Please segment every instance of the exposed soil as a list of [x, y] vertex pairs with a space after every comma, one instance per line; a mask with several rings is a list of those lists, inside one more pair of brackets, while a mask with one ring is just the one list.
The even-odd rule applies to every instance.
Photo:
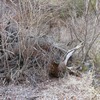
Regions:
[[11, 84], [11, 85], [4, 87], [6, 86], [0, 86], [0, 100], [100, 100], [98, 99], [94, 99], [98, 97], [97, 93], [96, 95], [94, 89], [92, 86], [92, 77], [91, 73], [86, 74], [88, 75], [82, 75], [82, 77], [69, 76], [65, 78], [59, 79], [54, 79], [48, 80], [44, 82], [37, 85], [38, 86], [34, 88], [32, 85], [28, 85], [22, 84], [24, 85], [17, 85], [19, 86], [15, 85]]

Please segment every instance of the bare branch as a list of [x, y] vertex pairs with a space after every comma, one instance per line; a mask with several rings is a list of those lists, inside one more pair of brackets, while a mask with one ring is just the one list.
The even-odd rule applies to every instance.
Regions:
[[83, 42], [82, 42], [74, 48], [68, 51], [67, 55], [64, 61], [64, 63], [66, 66], [69, 59], [73, 54], [74, 52], [83, 46]]

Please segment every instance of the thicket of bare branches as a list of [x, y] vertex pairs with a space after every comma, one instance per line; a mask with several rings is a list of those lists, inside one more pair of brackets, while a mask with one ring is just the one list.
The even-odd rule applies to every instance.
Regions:
[[73, 57], [73, 65], [78, 67], [78, 69], [85, 69], [81, 67], [88, 60], [90, 60], [89, 55], [89, 53], [95, 41], [96, 41], [100, 34], [99, 29], [99, 2], [98, 0], [94, 3], [90, 0], [81, 0], [79, 3], [79, 0], [71, 0], [65, 1], [67, 0], [62, 0], [57, 3], [51, 2], [47, 0], [43, 1], [35, 0], [1, 0], [0, 3], [1, 4], [0, 9], [1, 7], [0, 14], [1, 17], [0, 22], [0, 30], [1, 28], [0, 35], [0, 78], [4, 84], [11, 82], [18, 83], [29, 80], [31, 82], [36, 84], [38, 82], [43, 81], [49, 78], [48, 73], [48, 67], [52, 62], [52, 61], [56, 63], [57, 64], [64, 59], [67, 53], [67, 51], [73, 48], [81, 42], [83, 42], [83, 46], [81, 50], [77, 51], [75, 55]]

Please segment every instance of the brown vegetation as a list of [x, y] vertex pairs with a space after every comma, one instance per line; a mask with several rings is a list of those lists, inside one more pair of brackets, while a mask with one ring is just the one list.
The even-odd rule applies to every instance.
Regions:
[[[96, 67], [94, 68], [94, 64], [91, 58], [93, 59], [96, 65], [95, 66], [99, 66], [99, 57], [97, 57], [93, 58], [95, 54], [93, 52], [97, 47], [100, 48], [97, 44], [98, 41], [99, 43], [99, 34], [100, 36], [99, 27], [100, 27], [99, 22], [99, 9], [97, 0], [93, 2], [94, 0], [58, 0], [60, 2], [55, 2], [56, 0], [49, 0], [51, 1], [45, 0], [1, 0], [0, 3], [0, 17], [0, 80], [1, 80], [0, 84], [5, 85], [13, 83], [16, 84], [22, 83], [23, 84], [28, 82], [32, 84], [35, 88], [38, 84], [38, 83], [46, 81], [51, 79], [52, 80], [51, 76], [56, 78], [56, 79], [60, 77], [68, 76], [68, 74], [72, 74], [76, 76], [80, 76], [80, 73], [85, 72], [92, 71], [97, 69]], [[80, 49], [76, 51], [77, 46], [80, 42], [83, 43], [81, 49]], [[66, 61], [66, 58], [70, 52], [70, 55]], [[95, 51], [99, 51], [99, 48], [98, 50]]]

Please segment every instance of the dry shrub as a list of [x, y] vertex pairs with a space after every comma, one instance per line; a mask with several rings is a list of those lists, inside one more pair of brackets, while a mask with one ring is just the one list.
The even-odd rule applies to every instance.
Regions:
[[[51, 38], [47, 39], [46, 39], [40, 35], [47, 34], [48, 34], [49, 31], [51, 27], [54, 27], [53, 22], [54, 20], [59, 18], [59, 10], [63, 7], [61, 3], [60, 6], [61, 6], [59, 9], [59, 6], [53, 6], [48, 4], [48, 2], [33, 1], [27, 0], [16, 0], [16, 2], [10, 1], [12, 0], [8, 0], [5, 2], [6, 1], [1, 1], [1, 2], [4, 6], [4, 7], [1, 14], [2, 14], [2, 19], [7, 20], [4, 22], [3, 20], [1, 24], [3, 27], [2, 26], [1, 39], [1, 57], [0, 61], [1, 71], [0, 70], [2, 77], [1, 75], [1, 80], [2, 80], [4, 84], [9, 83], [9, 81], [13, 81], [15, 83], [19, 83], [25, 81], [27, 77], [30, 81], [34, 82], [43, 81], [47, 79], [48, 77], [48, 67], [50, 63], [51, 60], [53, 60], [58, 63], [61, 59], [64, 54], [64, 51], [58, 49], [53, 46], [53, 42]], [[57, 23], [55, 20], [54, 25], [55, 23], [57, 27]], [[8, 12], [4, 13], [7, 10], [8, 8]], [[46, 30], [47, 25], [49, 26]]]
[[[63, 59], [64, 55], [65, 52], [66, 54], [66, 50], [70, 49], [76, 46], [79, 42], [84, 41], [85, 41], [83, 50], [79, 52], [79, 55], [81, 55], [81, 60], [83, 60], [84, 61], [88, 54], [89, 48], [92, 43], [93, 45], [92, 39], [89, 39], [90, 34], [86, 34], [92, 32], [90, 31], [92, 30], [87, 28], [89, 22], [86, 20], [90, 20], [92, 18], [85, 11], [84, 6], [82, 2], [79, 3], [79, 7], [77, 4], [78, 0], [77, 2], [72, 2], [61, 0], [63, 1], [58, 3], [53, 4], [48, 1], [32, 0], [14, 0], [17, 2], [10, 2], [13, 0], [7, 0], [7, 2], [1, 1], [1, 2], [4, 6], [4, 7], [1, 14], [0, 12], [0, 17], [2, 14], [2, 21], [0, 21], [0, 28], [2, 29], [1, 34], [1, 40], [0, 44], [1, 54], [0, 63], [1, 69], [0, 74], [2, 75], [1, 77], [1, 81], [2, 79], [4, 83], [11, 80], [16, 83], [17, 82], [18, 84], [21, 80], [25, 80], [28, 78], [31, 82], [36, 83], [39, 81], [43, 81], [47, 79], [48, 77], [48, 65], [53, 59], [56, 63], [60, 63], [58, 62]], [[98, 34], [99, 33], [95, 33], [97, 34], [96, 36], [92, 35], [93, 41], [97, 38]], [[97, 18], [93, 16], [94, 21]], [[83, 16], [84, 12], [85, 13], [87, 14]], [[80, 8], [80, 5], [82, 5], [82, 8]], [[66, 30], [61, 33], [62, 30]], [[75, 3], [76, 5], [73, 4]], [[59, 44], [62, 43], [61, 45]]]
[[48, 67], [51, 61], [60, 63], [61, 58], [64, 54], [64, 51], [58, 49], [53, 46], [52, 42], [48, 41], [47, 37], [43, 36], [44, 37], [40, 37], [32, 38], [34, 37], [29, 37], [22, 39], [17, 42], [7, 43], [4, 46], [5, 51], [3, 50], [1, 61], [1, 72], [3, 75], [3, 79], [6, 79], [7, 82], [12, 81], [16, 82], [14, 83], [19, 83], [25, 81], [26, 77], [27, 78], [32, 82], [38, 82], [43, 81], [47, 79], [49, 74], [48, 73]]

